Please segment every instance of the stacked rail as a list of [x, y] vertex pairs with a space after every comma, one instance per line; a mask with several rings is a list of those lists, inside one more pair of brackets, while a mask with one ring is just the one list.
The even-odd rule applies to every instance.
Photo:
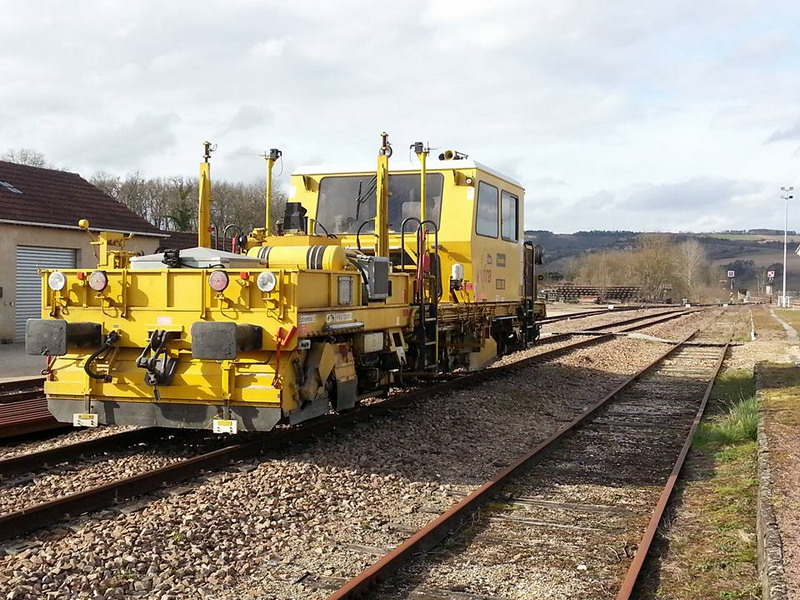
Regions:
[[564, 284], [551, 288], [541, 290], [540, 294], [548, 302], [578, 302], [582, 300], [603, 301], [615, 300], [621, 302], [633, 301], [641, 298], [642, 288], [638, 286], [604, 286]]
[[56, 421], [49, 412], [47, 408], [47, 402], [42, 389], [44, 377], [32, 377], [0, 382], [0, 439], [13, 438], [46, 431], [65, 428], [64, 424]]

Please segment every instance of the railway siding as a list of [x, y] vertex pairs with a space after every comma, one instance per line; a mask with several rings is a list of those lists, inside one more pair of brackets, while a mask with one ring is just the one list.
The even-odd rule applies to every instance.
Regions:
[[478, 598], [495, 597], [511, 599], [538, 597], [571, 598], [614, 597], [637, 549], [638, 542], [685, 439], [699, 405], [720, 364], [722, 348], [684, 347], [647, 375], [616, 395], [609, 405], [551, 449], [526, 472], [514, 476], [495, 503], [464, 532], [455, 535], [445, 550], [425, 561], [411, 565], [401, 576], [388, 582], [376, 596], [383, 598], [427, 598], [449, 592], [465, 592]]

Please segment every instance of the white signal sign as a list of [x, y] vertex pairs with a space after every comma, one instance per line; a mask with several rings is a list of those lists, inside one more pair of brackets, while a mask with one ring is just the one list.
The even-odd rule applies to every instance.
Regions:
[[727, 277], [730, 278], [735, 278], [735, 271], [733, 270], [728, 270], [727, 273]]
[[775, 270], [768, 270], [767, 272], [767, 276], [769, 279], [773, 279], [775, 276]]

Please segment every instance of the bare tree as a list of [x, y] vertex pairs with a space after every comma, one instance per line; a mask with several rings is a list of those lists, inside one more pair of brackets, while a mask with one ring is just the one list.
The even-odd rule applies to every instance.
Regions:
[[697, 301], [697, 293], [700, 288], [708, 284], [709, 266], [709, 259], [701, 243], [694, 239], [689, 239], [679, 245], [676, 254], [676, 268], [681, 290], [687, 299]]
[[634, 279], [641, 285], [644, 298], [650, 300], [664, 299], [667, 288], [671, 286], [675, 280], [674, 253], [674, 247], [671, 241], [671, 236], [664, 234], [643, 234], [637, 240], [636, 250], [633, 254], [632, 271]]
[[27, 148], [20, 148], [18, 149], [11, 149], [7, 151], [0, 156], [0, 160], [11, 162], [18, 164], [43, 168], [55, 168], [47, 160], [44, 154], [33, 149]]
[[121, 184], [121, 177], [102, 171], [98, 171], [89, 178], [90, 183], [102, 190], [105, 193], [115, 199], [119, 199]]
[[[146, 179], [137, 172], [121, 177], [98, 171], [91, 177], [92, 183], [162, 230], [197, 231], [197, 203], [198, 179], [179, 176]], [[245, 235], [255, 228], [264, 226], [265, 200], [265, 183], [235, 183], [224, 181], [212, 181], [211, 221], [220, 236], [228, 225], [237, 225]], [[271, 207], [271, 219], [273, 224], [282, 217], [287, 195], [281, 190], [275, 187]]]

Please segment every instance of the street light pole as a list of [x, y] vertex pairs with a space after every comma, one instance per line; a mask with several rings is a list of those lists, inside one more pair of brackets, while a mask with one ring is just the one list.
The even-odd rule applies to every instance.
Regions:
[[785, 200], [785, 220], [784, 241], [783, 264], [783, 286], [782, 297], [780, 305], [784, 307], [788, 306], [787, 292], [786, 288], [787, 274], [787, 245], [788, 223], [788, 214], [789, 200], [793, 198], [792, 192], [794, 188], [791, 186], [786, 187], [782, 186], [781, 189], [782, 193], [781, 198]]

